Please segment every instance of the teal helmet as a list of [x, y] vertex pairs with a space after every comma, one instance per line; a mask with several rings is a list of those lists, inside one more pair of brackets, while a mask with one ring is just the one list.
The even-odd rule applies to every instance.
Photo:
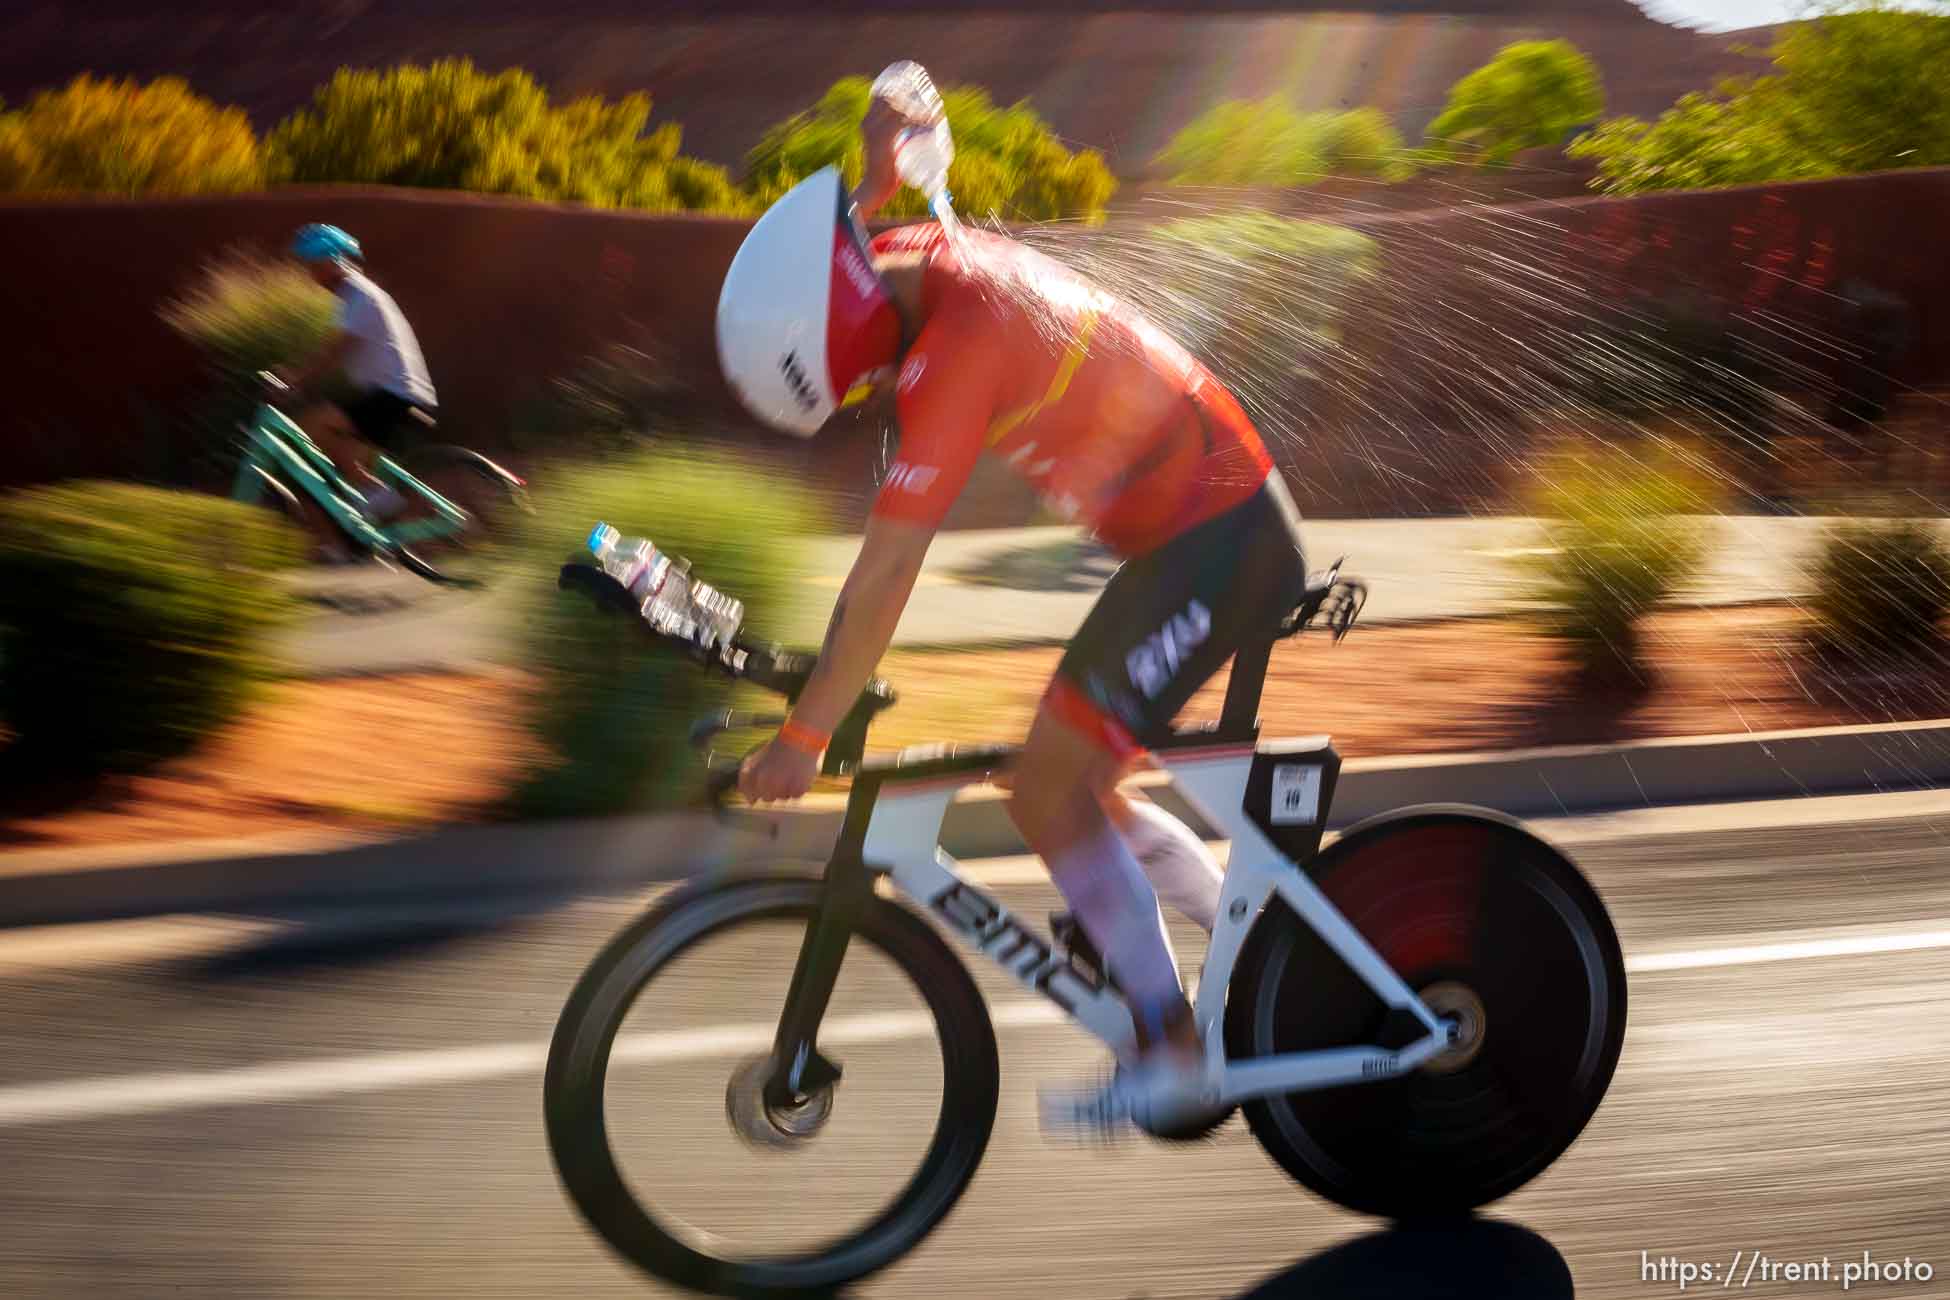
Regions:
[[358, 240], [342, 229], [334, 225], [314, 223], [298, 229], [291, 246], [291, 254], [303, 262], [336, 261], [359, 262], [362, 258], [362, 250]]

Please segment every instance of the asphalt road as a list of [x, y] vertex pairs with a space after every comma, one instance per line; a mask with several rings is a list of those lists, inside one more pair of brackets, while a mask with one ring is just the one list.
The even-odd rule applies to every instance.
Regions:
[[[986, 1162], [962, 1206], [917, 1253], [861, 1290], [882, 1297], [1570, 1296], [1679, 1295], [1658, 1262], [1831, 1261], [1829, 1282], [1769, 1281], [1766, 1265], [1742, 1289], [1774, 1297], [1839, 1295], [1844, 1262], [1928, 1262], [1937, 1277], [1866, 1288], [1881, 1297], [1950, 1296], [1950, 1023], [1942, 1009], [1950, 972], [1950, 815], [1897, 822], [1643, 837], [1576, 849], [1609, 902], [1633, 964], [1630, 1032], [1612, 1093], [1585, 1136], [1552, 1170], [1469, 1229], [1397, 1232], [1324, 1206], [1285, 1180], [1235, 1121], [1207, 1144], [1174, 1148], [1138, 1139], [1108, 1150], [1049, 1144], [1034, 1126], [1036, 1084], [1090, 1078], [1098, 1067], [1088, 1044], [983, 972], [1001, 1029], [1003, 1106]], [[469, 924], [397, 916], [399, 932], [185, 917], [0, 935], [0, 1292], [8, 1297], [508, 1297], [666, 1294], [611, 1257], [566, 1205], [540, 1132], [539, 1066], [556, 1011], [580, 967], [644, 900], [603, 899]], [[833, 1129], [844, 1163], [826, 1147], [759, 1161], [725, 1134], [722, 1093], [743, 1026], [762, 1037], [789, 954], [758, 948], [691, 968], [657, 1031], [702, 1031], [643, 1051], [610, 1107], [632, 1177], [668, 1205], [712, 1208], [733, 1233], [767, 1243], [803, 1239], [868, 1194], [867, 1179], [902, 1153], [903, 1117], [928, 1104], [939, 1062], [899, 1030], [857, 1033]], [[912, 992], [853, 963], [834, 1014], [895, 1011]], [[979, 864], [1009, 905], [1037, 917], [1055, 901], [1024, 861]]]
[[[952, 532], [939, 536], [895, 635], [897, 645], [1060, 640], [1074, 632], [1116, 564], [1067, 527]], [[508, 590], [458, 591], [433, 588], [410, 576], [368, 568], [312, 571], [302, 582], [315, 611], [287, 641], [286, 654], [303, 671], [322, 674], [462, 666], [508, 658], [514, 604]], [[1373, 584], [1363, 619], [1369, 623], [1463, 616], [1509, 608], [1522, 578], [1520, 561], [1540, 544], [1535, 524], [1523, 519], [1309, 520], [1303, 528], [1310, 563], [1320, 567], [1345, 554], [1348, 570]], [[1709, 568], [1687, 598], [1707, 603], [1784, 598], [1804, 590], [1803, 562], [1824, 520], [1743, 516], [1714, 520]], [[799, 608], [761, 630], [769, 637], [799, 644], [818, 645], [834, 598], [858, 549], [859, 538], [827, 538], [808, 543], [810, 576]]]

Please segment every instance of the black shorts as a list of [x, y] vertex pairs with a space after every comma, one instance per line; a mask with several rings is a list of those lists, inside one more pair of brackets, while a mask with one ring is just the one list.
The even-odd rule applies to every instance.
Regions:
[[1172, 720], [1192, 696], [1242, 646], [1272, 634], [1305, 594], [1307, 575], [1295, 507], [1276, 471], [1259, 491], [1239, 505], [1118, 568], [1075, 636], [1059, 665], [1048, 702], [1066, 722], [1096, 733], [1110, 751], [1125, 755], [1166, 738]]
[[384, 451], [395, 452], [402, 450], [405, 440], [403, 436], [411, 427], [419, 425], [418, 414], [426, 409], [389, 390], [373, 389], [344, 403], [341, 408], [360, 437]]

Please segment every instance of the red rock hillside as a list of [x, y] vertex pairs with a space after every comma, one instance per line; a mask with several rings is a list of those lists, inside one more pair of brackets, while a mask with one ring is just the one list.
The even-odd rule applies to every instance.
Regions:
[[943, 81], [985, 84], [1003, 101], [1027, 97], [1067, 139], [1103, 148], [1120, 174], [1136, 175], [1174, 130], [1217, 99], [1285, 91], [1309, 108], [1377, 104], [1417, 132], [1438, 112], [1450, 84], [1511, 40], [1562, 36], [1590, 52], [1603, 70], [1611, 111], [1651, 113], [1741, 65], [1726, 42], [1653, 21], [1627, 0], [1382, 0], [1365, 7], [1247, 0], [1149, 5], [1072, 0], [1035, 4], [972, 0], [903, 0], [810, 6], [735, 0], [561, 0], [545, 5], [504, 0], [294, 0], [276, 9], [243, 0], [180, 0], [167, 6], [121, 0], [12, 0], [0, 53], [0, 94], [12, 101], [83, 71], [143, 77], [179, 73], [212, 98], [243, 105], [263, 124], [292, 109], [340, 65], [377, 65], [463, 54], [490, 68], [524, 65], [560, 93], [650, 91], [660, 119], [683, 122], [689, 151], [735, 165], [768, 124], [808, 103], [838, 75], [874, 71], [896, 57], [918, 57]]

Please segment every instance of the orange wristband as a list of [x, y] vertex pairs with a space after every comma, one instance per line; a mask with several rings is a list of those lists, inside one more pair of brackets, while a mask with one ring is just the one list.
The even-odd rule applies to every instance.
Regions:
[[830, 741], [830, 734], [822, 733], [788, 718], [781, 727], [778, 736], [778, 741], [790, 748], [814, 757], [823, 753]]

